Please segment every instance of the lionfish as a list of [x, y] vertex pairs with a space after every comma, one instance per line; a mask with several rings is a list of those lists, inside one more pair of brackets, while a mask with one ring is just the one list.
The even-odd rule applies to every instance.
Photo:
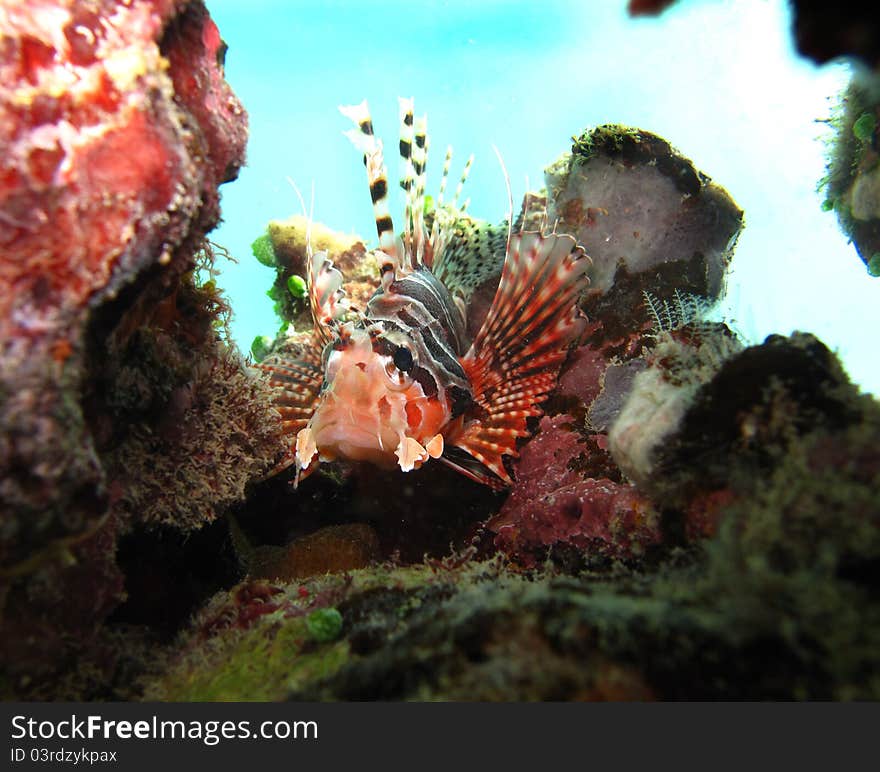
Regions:
[[[464, 211], [455, 207], [472, 159], [467, 162], [452, 207], [442, 205], [452, 151], [448, 151], [433, 217], [425, 212], [425, 172], [428, 144], [426, 117], [413, 119], [413, 101], [401, 99], [400, 153], [404, 170], [401, 182], [406, 198], [403, 233], [396, 236], [388, 204], [388, 178], [380, 140], [376, 138], [367, 102], [339, 109], [358, 127], [346, 133], [364, 157], [378, 236], [381, 282], [361, 312], [351, 307], [342, 288], [343, 277], [323, 251], [309, 255], [306, 285], [314, 328], [311, 340], [295, 360], [276, 355], [260, 365], [278, 389], [276, 400], [286, 434], [292, 438], [288, 457], [277, 470], [296, 464], [298, 481], [321, 462], [342, 458], [410, 471], [435, 458], [474, 480], [500, 490], [514, 482], [505, 461], [518, 456], [517, 441], [530, 434], [526, 420], [542, 415], [541, 403], [554, 387], [569, 346], [585, 327], [576, 302], [587, 282], [589, 259], [571, 236], [530, 230], [513, 233], [509, 219], [497, 253], [503, 264], [457, 226]], [[484, 321], [469, 342], [464, 312], [477, 284], [500, 268], [500, 281]]]

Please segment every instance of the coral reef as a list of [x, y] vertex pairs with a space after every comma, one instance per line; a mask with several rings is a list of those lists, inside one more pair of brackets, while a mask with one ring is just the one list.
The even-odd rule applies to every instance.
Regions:
[[598, 435], [586, 435], [571, 416], [562, 414], [542, 419], [535, 437], [524, 448], [515, 468], [517, 482], [499, 513], [488, 522], [487, 528], [497, 534], [494, 543], [501, 551], [530, 566], [551, 556], [564, 560], [575, 552], [581, 555], [581, 563], [594, 566], [609, 559], [635, 559], [643, 557], [647, 548], [661, 541], [659, 513], [650, 502], [631, 485], [624, 483], [613, 464], [608, 464]]
[[[263, 385], [251, 377], [223, 338], [226, 306], [213, 278], [198, 279], [198, 270], [210, 275], [216, 251], [204, 238], [219, 220], [219, 184], [234, 179], [244, 159], [248, 117], [223, 78], [224, 45], [202, 2], [108, 2], [100, 4], [60, 0], [56, 3], [5, 5], [0, 12], [0, 127], [5, 147], [0, 178], [0, 244], [17, 259], [0, 262], [0, 588], [4, 634], [0, 650], [0, 679], [4, 696], [80, 696], [98, 692], [118, 675], [118, 657], [108, 657], [103, 675], [96, 655], [124, 634], [101, 625], [126, 600], [130, 578], [117, 561], [117, 544], [161, 522], [181, 530], [197, 529], [243, 495], [246, 483], [269, 468], [281, 448]], [[146, 639], [136, 633], [132, 646]]]
[[[772, 471], [744, 479], [741, 497], [725, 509], [722, 527], [694, 551], [677, 554], [651, 572], [615, 570], [566, 576], [547, 569], [529, 575], [513, 572], [496, 559], [481, 562], [461, 556], [409, 567], [385, 566], [287, 584], [247, 583], [217, 597], [194, 621], [169, 660], [167, 668], [146, 679], [145, 694], [150, 699], [516, 699], [646, 700], [651, 699], [877, 699], [880, 694], [880, 611], [876, 591], [876, 567], [880, 552], [880, 513], [875, 494], [880, 474], [880, 409], [874, 400], [856, 395], [854, 388], [825, 386], [858, 420], [846, 426], [820, 426], [789, 444], [783, 459]], [[319, 609], [337, 609], [342, 619], [341, 637], [322, 643], [310, 638], [303, 618]], [[776, 417], [780, 430], [787, 419], [784, 411]]]
[[[233, 178], [244, 159], [246, 116], [223, 79], [224, 44], [201, 1], [57, 2], [0, 9], [0, 129], [9, 142], [0, 177], [0, 243], [18, 259], [0, 264], [0, 695], [7, 699], [297, 700], [310, 699], [880, 699], [880, 504], [880, 405], [851, 385], [833, 353], [807, 332], [746, 347], [706, 312], [721, 293], [743, 214], [729, 195], [662, 139], [641, 129], [607, 125], [585, 131], [546, 173], [546, 189], [527, 195], [516, 227], [552, 222], [576, 235], [593, 258], [593, 284], [580, 303], [589, 320], [530, 439], [522, 441], [510, 493], [495, 493], [438, 464], [404, 475], [363, 465], [328, 464], [293, 488], [290, 471], [271, 476], [283, 448], [269, 394], [227, 339], [228, 307], [216, 284], [214, 263], [225, 251], [205, 239], [219, 216], [218, 185]], [[307, 237], [343, 270], [353, 302], [361, 306], [377, 282], [376, 259], [361, 241], [297, 217], [271, 224], [252, 246], [256, 259], [273, 268], [281, 335], [255, 341], [254, 352], [296, 351], [309, 333], [301, 290]], [[876, 207], [877, 99], [852, 88], [825, 190], [871, 268]], [[507, 226], [472, 222], [492, 252]], [[493, 295], [487, 280], [468, 310], [476, 321]], [[658, 12], [669, 2], [630, 2], [631, 13]]]
[[47, 541], [81, 535], [103, 515], [106, 499], [102, 470], [76, 396], [84, 377], [87, 327], [94, 310], [121, 295], [135, 278], [150, 270], [163, 274], [167, 286], [192, 266], [194, 247], [218, 218], [216, 185], [233, 177], [243, 158], [246, 124], [243, 111], [223, 80], [217, 57], [220, 41], [216, 28], [200, 4], [138, 2], [110, 4], [99, 14], [85, 3], [59, 3], [56, 14], [41, 6], [7, 7], [3, 17], [2, 96], [0, 122], [9, 149], [2, 162], [0, 241], [17, 259], [1, 263], [0, 337], [3, 341], [2, 468], [4, 510], [2, 553], [4, 564], [16, 564]]
[[[647, 483], [663, 497], [682, 490], [705, 502], [705, 490], [726, 486], [733, 495], [717, 498], [714, 527], [695, 535], [687, 549], [671, 549], [657, 565], [596, 564], [592, 570], [548, 564], [526, 571], [498, 557], [478, 561], [470, 551], [407, 566], [389, 564], [284, 583], [249, 580], [212, 600], [168, 653], [167, 663], [144, 679], [144, 695], [150, 699], [467, 699], [471, 700], [836, 699], [880, 698], [880, 623], [876, 569], [880, 555], [880, 507], [875, 494], [880, 477], [880, 404], [851, 385], [833, 355], [812, 336], [799, 334], [735, 352], [714, 367], [690, 399]], [[585, 446], [568, 415], [542, 419], [542, 432], [525, 449], [520, 467], [551, 468], [553, 452], [568, 457]], [[568, 534], [555, 531], [544, 543], [568, 540], [588, 551], [621, 545], [603, 533], [598, 540], [587, 538], [587, 519], [577, 506]], [[535, 497], [553, 486], [535, 476], [528, 482]], [[666, 510], [660, 531], [668, 539], [673, 526]], [[630, 518], [616, 536], [639, 534]]]
[[[689, 393], [712, 376], [720, 348], [735, 347], [723, 333], [710, 334], [711, 325], [698, 321], [723, 291], [725, 274], [742, 222], [742, 213], [728, 194], [660, 138], [642, 130], [606, 125], [582, 132], [570, 151], [546, 169], [546, 191], [527, 197], [520, 220], [556, 222], [558, 229], [575, 233], [593, 258], [590, 287], [580, 303], [590, 322], [579, 347], [573, 351], [548, 408], [553, 417], [544, 417], [515, 467], [517, 481], [500, 513], [488, 522], [498, 548], [527, 566], [555, 555], [565, 562], [593, 566], [609, 559], [639, 561], [664, 541], [659, 508], [638, 489], [645, 477], [638, 472], [647, 448], [631, 446], [629, 458], [608, 455], [609, 431], [626, 404], [640, 441], [661, 442], [663, 423], [671, 428], [687, 409], [680, 378], [690, 377]], [[677, 381], [666, 388], [669, 398], [665, 411], [657, 409], [667, 379]], [[645, 395], [644, 410], [628, 396], [636, 388]], [[653, 431], [644, 431], [645, 410], [655, 424]], [[668, 375], [660, 377], [650, 363], [661, 362]]]
[[[275, 281], [267, 294], [273, 300], [275, 311], [281, 321], [279, 336], [283, 338], [292, 324], [292, 332], [311, 328], [311, 320], [304, 292], [306, 269], [307, 237], [313, 252], [324, 251], [345, 277], [345, 289], [354, 306], [362, 309], [378, 284], [378, 262], [373, 253], [368, 251], [360, 237], [336, 232], [321, 223], [311, 222], [303, 215], [295, 215], [287, 219], [270, 221], [265, 232], [254, 241], [252, 247], [254, 257], [264, 265], [274, 268], [276, 272]], [[259, 349], [260, 359], [268, 353], [268, 349]]]

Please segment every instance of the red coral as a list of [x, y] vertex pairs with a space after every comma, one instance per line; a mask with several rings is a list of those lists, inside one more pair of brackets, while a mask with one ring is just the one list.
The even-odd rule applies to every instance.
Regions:
[[[11, 258], [0, 262], [0, 391], [17, 396], [0, 408], [0, 425], [7, 442], [0, 444], [3, 526], [0, 556], [14, 564], [50, 538], [76, 535], [105, 512], [100, 506], [102, 474], [78, 403], [83, 376], [84, 333], [94, 308], [156, 264], [167, 265], [165, 276], [170, 283], [192, 266], [194, 247], [219, 218], [217, 185], [233, 176], [244, 160], [247, 116], [223, 78], [220, 36], [202, 3], [179, 0], [47, 0], [12, 5], [0, 23], [0, 133], [5, 151], [0, 158], [0, 249]], [[63, 513], [87, 500], [89, 508], [69, 519]]]
[[647, 499], [632, 486], [607, 479], [588, 477], [583, 471], [604, 462], [594, 457], [604, 455], [597, 444], [589, 442], [573, 429], [574, 420], [570, 415], [542, 418], [537, 436], [524, 449], [516, 467], [517, 483], [499, 514], [489, 521], [488, 528], [496, 534], [495, 543], [501, 550], [528, 565], [544, 558], [549, 548], [559, 545], [569, 545], [597, 557], [638, 558], [649, 545], [659, 543], [661, 538], [659, 517]]
[[[91, 387], [85, 359], [87, 345], [97, 359], [107, 354], [101, 347], [132, 295], [110, 303], [157, 265], [156, 281], [174, 285], [194, 264], [194, 249], [219, 219], [217, 187], [244, 162], [247, 116], [223, 79], [218, 33], [200, 0], [41, 0], [34, 2], [5, 4], [0, 22], [0, 250], [7, 259], [0, 260], [0, 391], [6, 398], [0, 401], [0, 563], [5, 577], [14, 577], [5, 596], [5, 617], [46, 644], [39, 660], [48, 669], [63, 667], [63, 656], [86, 643], [122, 597], [121, 576], [115, 561], [116, 527], [107, 526], [108, 503], [122, 496], [116, 485], [107, 486], [106, 473], [96, 452], [92, 431], [102, 426], [100, 415], [89, 425], [82, 408], [83, 393]], [[72, 553], [79, 563], [66, 567], [59, 558]], [[22, 633], [17, 643], [32, 640]]]

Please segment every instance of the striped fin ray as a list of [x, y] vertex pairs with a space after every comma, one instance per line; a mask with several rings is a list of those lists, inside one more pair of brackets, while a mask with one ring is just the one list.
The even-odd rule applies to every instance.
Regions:
[[411, 252], [413, 241], [413, 224], [411, 214], [415, 192], [414, 186], [413, 151], [414, 99], [399, 98], [400, 114], [400, 135], [399, 146], [402, 170], [400, 185], [405, 193], [405, 217], [403, 241], [406, 250]]
[[[468, 177], [474, 158], [473, 153], [468, 157], [455, 191], [452, 202], [448, 205], [444, 205], [444, 196], [448, 181], [449, 169], [451, 164], [452, 150], [451, 145], [447, 150], [437, 203], [434, 209], [431, 237], [430, 241], [432, 249], [432, 270], [436, 271], [438, 266], [445, 258], [446, 251], [455, 236], [459, 226], [465, 219], [465, 212], [469, 203], [467, 199], [459, 209], [459, 201], [463, 187]], [[460, 293], [466, 302], [472, 291], [465, 293]], [[450, 287], [451, 292], [456, 288]]]
[[409, 204], [407, 218], [412, 218], [413, 224], [413, 246], [411, 254], [413, 268], [426, 264], [430, 267], [430, 257], [426, 262], [425, 253], [426, 236], [424, 218], [424, 200], [426, 185], [426, 169], [429, 143], [427, 132], [427, 116], [423, 115], [415, 120], [413, 136], [413, 143], [412, 164], [414, 175], [414, 194]]
[[[468, 177], [474, 158], [473, 154], [471, 154], [466, 162], [461, 176], [457, 185], [456, 190], [451, 205], [455, 209], [459, 209], [458, 203], [465, 183]], [[469, 205], [469, 199], [467, 199], [460, 208], [460, 212], [464, 213]]]
[[570, 343], [583, 331], [585, 323], [577, 307], [577, 298], [588, 282], [586, 275], [590, 260], [570, 235], [528, 232], [513, 235], [498, 288], [487, 318], [461, 362], [473, 387], [474, 398], [484, 414], [468, 426], [454, 444], [485, 466], [493, 474], [482, 481], [495, 487], [513, 483], [502, 461], [504, 456], [517, 457], [517, 439], [528, 435], [527, 419], [543, 414], [540, 404], [554, 387]]
[[295, 440], [297, 433], [307, 425], [315, 410], [323, 380], [323, 371], [321, 359], [324, 344], [316, 334], [302, 347], [296, 357], [284, 355], [274, 355], [255, 366], [267, 374], [268, 384], [276, 389], [273, 398], [273, 405], [280, 415], [284, 435], [290, 439], [289, 449], [282, 460], [270, 471], [269, 476], [279, 473], [295, 463]]
[[380, 248], [389, 258], [380, 268], [384, 285], [393, 281], [395, 271], [401, 267], [388, 200], [388, 178], [382, 150], [382, 143], [374, 136], [372, 120], [367, 102], [365, 99], [357, 105], [339, 107], [340, 112], [356, 124], [357, 128], [344, 133], [364, 155], [369, 185]]
[[448, 183], [449, 172], [451, 167], [451, 162], [453, 154], [453, 149], [451, 145], [447, 146], [447, 147], [437, 199], [437, 208], [442, 207], [444, 200], [445, 191]]
[[449, 239], [453, 217], [446, 214], [443, 207], [445, 193], [447, 185], [453, 152], [452, 146], [447, 146], [439, 189], [433, 213], [430, 239], [431, 249], [431, 268], [437, 263]]

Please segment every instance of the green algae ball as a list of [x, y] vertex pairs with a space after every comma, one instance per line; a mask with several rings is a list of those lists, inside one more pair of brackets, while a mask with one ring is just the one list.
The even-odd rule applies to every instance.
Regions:
[[293, 297], [302, 298], [306, 296], [307, 290], [307, 286], [305, 280], [301, 277], [297, 275], [290, 275], [287, 280], [287, 286], [288, 290]]
[[318, 609], [307, 616], [305, 621], [308, 632], [315, 641], [322, 643], [329, 642], [338, 638], [341, 633], [343, 620], [340, 613], [336, 608], [330, 608]]
[[264, 233], [252, 242], [251, 247], [254, 257], [261, 263], [269, 267], [274, 267], [276, 258], [272, 243], [268, 233]]
[[867, 269], [869, 274], [873, 277], [880, 277], [880, 253], [874, 253], [867, 263]]
[[863, 114], [854, 122], [852, 130], [857, 139], [863, 142], [870, 141], [876, 126], [876, 120], [873, 114], [867, 112]]
[[254, 338], [250, 350], [256, 362], [262, 361], [268, 353], [272, 344], [272, 339], [267, 336], [259, 336], [259, 335]]

